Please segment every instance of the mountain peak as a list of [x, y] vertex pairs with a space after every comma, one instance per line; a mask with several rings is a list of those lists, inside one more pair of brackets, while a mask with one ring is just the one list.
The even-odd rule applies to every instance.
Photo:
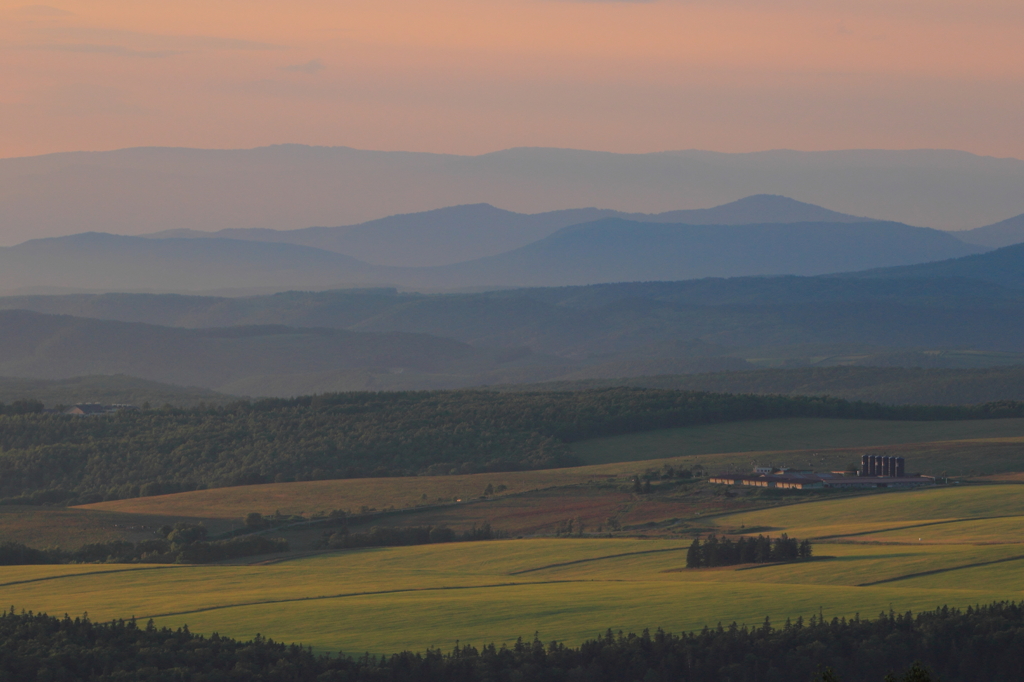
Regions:
[[838, 212], [783, 196], [770, 194], [756, 194], [708, 209], [697, 209], [670, 211], [656, 216], [657, 222], [673, 222], [691, 224], [720, 224], [724, 225], [815, 222], [837, 222], [850, 223], [873, 222], [874, 219], [861, 217]]

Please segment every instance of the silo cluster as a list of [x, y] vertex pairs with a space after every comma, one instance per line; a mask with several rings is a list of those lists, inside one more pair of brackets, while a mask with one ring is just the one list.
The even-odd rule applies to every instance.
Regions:
[[897, 457], [874, 455], [862, 455], [860, 476], [896, 478], [905, 476], [905, 461], [903, 457]]

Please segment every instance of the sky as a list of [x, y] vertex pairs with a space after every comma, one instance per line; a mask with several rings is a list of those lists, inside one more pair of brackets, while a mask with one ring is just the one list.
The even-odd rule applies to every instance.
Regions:
[[35, 6], [0, 0], [0, 158], [65, 151], [150, 146], [245, 148], [286, 142], [374, 149], [479, 154], [516, 146], [567, 147], [630, 153], [685, 149], [743, 152], [771, 149], [944, 148], [1000, 157], [1024, 158], [1024, 8], [1022, 0], [656, 0], [652, 1], [492, 0], [87, 0]]

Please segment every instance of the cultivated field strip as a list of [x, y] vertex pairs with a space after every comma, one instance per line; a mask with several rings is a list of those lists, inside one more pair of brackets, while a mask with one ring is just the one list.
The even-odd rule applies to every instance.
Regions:
[[[684, 570], [686, 540], [579, 539], [516, 540], [355, 550], [318, 554], [270, 565], [174, 566], [154, 571], [147, 567], [41, 567], [62, 586], [57, 592], [52, 581], [26, 582], [24, 567], [0, 568], [3, 598], [17, 608], [76, 614], [87, 611], [94, 619], [154, 617], [158, 624], [187, 625], [194, 631], [248, 637], [259, 633], [278, 640], [303, 642], [319, 650], [386, 651], [467, 642], [508, 642], [539, 630], [543, 637], [577, 642], [607, 629], [660, 627], [675, 631], [735, 621], [759, 625], [767, 615], [775, 622], [819, 612], [819, 608], [829, 615], [876, 615], [879, 611], [933, 608], [937, 604], [964, 605], [1024, 595], [1024, 585], [1007, 570], [1021, 554], [1020, 546], [827, 544], [815, 545], [821, 559], [805, 563], [770, 565], [751, 572], [740, 567]], [[988, 570], [993, 578], [966, 584], [927, 585], [950, 574]], [[887, 579], [897, 581], [864, 587], [864, 583]], [[525, 572], [536, 579], [515, 580]], [[60, 572], [52, 568], [92, 569]]]

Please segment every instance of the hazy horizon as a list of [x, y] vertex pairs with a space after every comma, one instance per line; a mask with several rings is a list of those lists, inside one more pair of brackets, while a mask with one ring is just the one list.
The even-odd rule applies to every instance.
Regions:
[[[280, 141], [244, 147], [139, 145], [91, 149], [83, 148], [24, 155], [0, 156], [0, 161], [72, 154], [96, 154], [151, 149], [210, 151], [252, 151], [280, 147], [306, 147], [315, 149], [346, 150], [387, 154], [415, 154], [475, 158], [520, 150], [546, 150], [639, 156], [649, 156], [691, 153], [719, 154], [733, 156], [767, 154], [777, 152], [807, 153], [882, 152], [950, 152], [997, 160], [1024, 161], [1024, 156], [980, 154], [963, 149], [936, 147], [881, 148], [875, 147], [820, 149], [803, 149], [784, 147], [772, 147], [742, 151], [725, 151], [707, 148], [677, 148], [637, 152], [620, 152], [609, 149], [529, 145], [497, 148], [479, 152], [467, 153], [436, 151], [420, 151], [394, 148], [378, 149], [340, 144], [309, 144], [291, 141]], [[707, 208], [711, 206], [700, 206], [692, 208]]]
[[0, 160], [0, 244], [13, 245], [30, 239], [94, 231], [138, 235], [183, 228], [205, 231], [233, 228], [289, 229], [356, 224], [383, 217], [479, 203], [527, 214], [590, 207], [640, 213], [709, 208], [759, 194], [779, 195], [850, 215], [949, 230], [968, 229], [989, 225], [1024, 213], [1024, 161], [982, 157], [959, 151], [774, 151], [749, 154], [690, 151], [638, 155], [550, 148], [518, 148], [476, 156], [439, 155], [416, 152], [374, 152], [348, 148], [289, 145], [233, 150], [146, 147], [107, 152], [84, 152]]
[[1020, 84], [1024, 79], [1024, 5], [1008, 0], [869, 1], [856, 3], [785, 0], [778, 2], [498, 0], [486, 3], [464, 0], [327, 3], [317, 0], [277, 3], [205, 2], [167, 5], [149, 2], [63, 0], [55, 4], [5, 4], [0, 9], [0, 61], [5, 77], [1, 104], [0, 159], [82, 149], [114, 149], [149, 146], [237, 149], [284, 142], [471, 155], [524, 146], [606, 150], [625, 154], [700, 148], [736, 152], [774, 149], [956, 149], [999, 158], [1024, 158], [1024, 139], [1017, 133], [1024, 113]]

